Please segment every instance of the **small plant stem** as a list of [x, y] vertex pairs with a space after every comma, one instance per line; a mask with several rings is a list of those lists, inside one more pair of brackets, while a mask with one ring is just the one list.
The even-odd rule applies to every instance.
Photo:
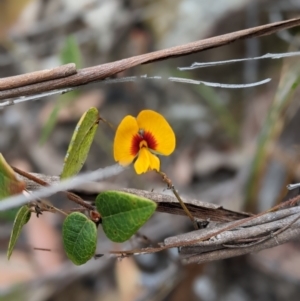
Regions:
[[85, 212], [86, 210], [86, 208], [78, 207], [77, 208], [73, 208], [68, 210], [68, 213], [77, 212]]
[[47, 183], [41, 179], [38, 178], [29, 173], [28, 173], [13, 166], [10, 167], [15, 171], [15, 172], [24, 177], [42, 186], [48, 186], [48, 183]]
[[175, 188], [175, 187], [170, 179], [165, 173], [159, 171], [155, 171], [162, 176], [162, 180], [167, 184], [168, 189], [171, 189], [174, 195], [177, 199], [188, 217], [189, 217], [192, 222], [195, 229], [198, 230], [199, 228], [197, 223], [187, 207], [186, 206], [184, 202], [182, 200]]
[[114, 131], [116, 130], [115, 126], [111, 123], [109, 122], [105, 119], [100, 116], [100, 121], [101, 121], [106, 124]]
[[85, 202], [85, 201], [75, 194], [71, 192], [65, 192], [69, 200], [70, 200], [76, 203], [81, 206], [86, 208], [86, 209], [94, 211], [96, 209], [93, 206]]
[[[49, 186], [49, 184], [41, 179], [34, 176], [33, 175], [19, 169], [15, 167], [11, 166], [14, 171], [24, 177], [42, 186]], [[94, 210], [94, 207], [91, 205], [86, 203], [85, 201], [75, 194], [68, 191], [62, 191], [67, 195], [68, 199], [89, 210]]]
[[68, 216], [68, 214], [62, 210], [58, 208], [54, 207], [53, 206], [54, 210], [55, 210], [60, 213], [64, 215], [64, 216]]
[[173, 185], [171, 189], [173, 193], [179, 202], [183, 209], [187, 215], [191, 220], [194, 226], [194, 227], [197, 231], [198, 228], [199, 230], [198, 225], [194, 218], [188, 209], [185, 204], [180, 197], [174, 186]]
[[[54, 206], [49, 202], [45, 200], [43, 200], [39, 198], [37, 202], [31, 202], [29, 203], [31, 207], [35, 207], [34, 208], [33, 212], [37, 213], [37, 215], [42, 213], [43, 212], [58, 212], [66, 216], [68, 215], [67, 213], [60, 209]], [[26, 193], [26, 194], [30, 195], [30, 193], [29, 191], [25, 189], [24, 194]]]

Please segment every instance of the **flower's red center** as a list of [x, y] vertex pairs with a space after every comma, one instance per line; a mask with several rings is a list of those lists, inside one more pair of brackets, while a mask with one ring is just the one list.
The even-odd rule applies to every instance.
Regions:
[[134, 136], [133, 136], [131, 144], [131, 154], [134, 156], [136, 156], [141, 148], [144, 147], [146, 147], [152, 150], [156, 150], [158, 144], [153, 134], [150, 132], [142, 130], [141, 130]]

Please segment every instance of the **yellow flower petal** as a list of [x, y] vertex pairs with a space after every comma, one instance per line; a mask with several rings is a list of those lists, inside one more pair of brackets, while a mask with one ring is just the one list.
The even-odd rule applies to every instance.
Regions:
[[133, 137], [138, 133], [139, 128], [137, 122], [135, 118], [131, 116], [126, 116], [121, 122], [118, 127], [116, 131], [116, 133], [114, 141], [114, 157], [115, 161], [118, 161], [121, 165], [125, 166], [131, 163], [135, 157], [131, 150]]
[[141, 174], [147, 172], [149, 168], [150, 164], [150, 160], [149, 156], [150, 154], [149, 150], [145, 147], [144, 147], [140, 149], [138, 157], [134, 164], [134, 167], [137, 174]]
[[155, 170], [159, 171], [160, 167], [160, 161], [158, 157], [153, 154], [145, 147], [144, 147], [140, 149], [138, 157], [135, 163], [134, 164], [135, 171], [139, 174], [144, 173], [150, 170]]
[[164, 155], [169, 155], [175, 150], [176, 140], [175, 135], [172, 129], [169, 124], [163, 116], [156, 112], [151, 110], [142, 110], [137, 117], [138, 127], [146, 132], [149, 132], [154, 138], [156, 142], [156, 146], [153, 150], [158, 153]]
[[151, 170], [155, 170], [159, 171], [160, 169], [160, 161], [158, 157], [150, 152], [149, 153], [149, 159], [150, 163], [149, 168]]

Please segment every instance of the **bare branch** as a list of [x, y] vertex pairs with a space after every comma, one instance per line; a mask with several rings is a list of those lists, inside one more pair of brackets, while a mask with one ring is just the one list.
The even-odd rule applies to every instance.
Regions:
[[[293, 208], [284, 209], [274, 212], [267, 213], [244, 223], [241, 227], [222, 232], [208, 240], [202, 241], [191, 246], [182, 247], [180, 250], [181, 257], [184, 258], [185, 263], [191, 263], [195, 262], [199, 263], [222, 259], [246, 254], [273, 247], [291, 240], [297, 238], [300, 232], [300, 207], [291, 207]], [[176, 244], [184, 244], [189, 240], [199, 240], [215, 232], [217, 228], [221, 229], [233, 223], [228, 223], [209, 229], [204, 229], [165, 239], [165, 246]]]
[[13, 76], [4, 78], [0, 80], [0, 90], [6, 90], [38, 83], [51, 80], [68, 77], [68, 76], [76, 74], [77, 70], [76, 71], [76, 66], [73, 62], [69, 64], [64, 65], [51, 69], [47, 69], [45, 70], [32, 72], [21, 75]]
[[[176, 198], [172, 195], [135, 189], [122, 189], [114, 187], [109, 188], [108, 184], [102, 186], [102, 183], [92, 182], [88, 181], [83, 185], [72, 186], [71, 191], [85, 200], [94, 201], [99, 193], [105, 190], [112, 189], [130, 193], [150, 199], [158, 204], [157, 211], [186, 216], [186, 215]], [[251, 216], [251, 214], [229, 210], [217, 205], [196, 200], [186, 199], [188, 198], [182, 198], [184, 202], [195, 218], [203, 220], [209, 220], [217, 222], [225, 222], [239, 220]], [[60, 178], [57, 176], [50, 176], [34, 173], [30, 173], [34, 176], [51, 185], [55, 185], [60, 182]], [[26, 184], [26, 190], [33, 191], [40, 189], [40, 185], [22, 176], [18, 175]]]
[[116, 164], [111, 166], [96, 170], [91, 172], [85, 173], [79, 175], [60, 182], [56, 184], [52, 185], [48, 187], [44, 187], [41, 189], [34, 192], [29, 196], [27, 195], [21, 194], [14, 196], [1, 200], [0, 205], [0, 211], [6, 210], [20, 206], [34, 200], [47, 197], [61, 191], [66, 191], [83, 184], [92, 181], [102, 180], [116, 175], [122, 172], [125, 169], [119, 165]]
[[105, 64], [79, 70], [78, 70], [76, 74], [64, 78], [47, 81], [26, 86], [19, 86], [16, 88], [3, 91], [0, 92], [0, 100], [17, 97], [37, 94], [58, 89], [74, 87], [98, 81], [114, 75], [120, 72], [139, 65], [175, 57], [182, 56], [222, 46], [238, 40], [271, 34], [280, 30], [293, 27], [300, 24], [300, 18], [296, 18], [285, 21], [278, 22], [243, 30], [186, 44], [133, 57]]
[[233, 257], [244, 255], [270, 248], [280, 245], [293, 240], [299, 238], [300, 232], [300, 228], [293, 228], [288, 229], [284, 232], [275, 237], [270, 236], [270, 240], [268, 240], [263, 243], [245, 248], [223, 249], [213, 251], [204, 253], [197, 255], [193, 255], [183, 260], [185, 264], [194, 263], [200, 263], [223, 259]]
[[[225, 209], [221, 206], [196, 200], [189, 199], [181, 197], [183, 201], [194, 217], [204, 220], [209, 220], [219, 222], [239, 220], [248, 217], [252, 215], [247, 213], [242, 212], [238, 212]], [[172, 195], [163, 194], [159, 193], [140, 190], [134, 189], [119, 189], [119, 190], [130, 193], [150, 199], [159, 204], [158, 205], [157, 211], [170, 213], [180, 215], [186, 216], [186, 213], [184, 212], [177, 199]]]
[[285, 226], [291, 222], [295, 215], [300, 213], [300, 207], [293, 207], [291, 208], [285, 209], [275, 212], [267, 213], [263, 215], [246, 222], [241, 226], [221, 233], [206, 241], [199, 241], [204, 237], [216, 231], [215, 230], [224, 228], [228, 226], [233, 223], [233, 222], [215, 226], [213, 229], [203, 229], [191, 232], [187, 234], [180, 235], [173, 237], [167, 238], [164, 242], [166, 246], [176, 243], [184, 243], [188, 240], [197, 240], [200, 242], [193, 244], [193, 246], [186, 247], [186, 250], [191, 249], [195, 250], [198, 248], [213, 246], [221, 246], [226, 243], [233, 242], [236, 240], [248, 238], [257, 236], [274, 231]]

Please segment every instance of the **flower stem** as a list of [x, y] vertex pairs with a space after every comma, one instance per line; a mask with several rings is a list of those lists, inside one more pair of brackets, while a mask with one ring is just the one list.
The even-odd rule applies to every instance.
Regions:
[[196, 230], [199, 229], [198, 225], [193, 216], [182, 200], [175, 188], [170, 178], [164, 173], [156, 170], [156, 172], [162, 176], [162, 180], [167, 184], [168, 189], [171, 189], [174, 195], [177, 199], [188, 217], [189, 217], [192, 222], [194, 227]]

